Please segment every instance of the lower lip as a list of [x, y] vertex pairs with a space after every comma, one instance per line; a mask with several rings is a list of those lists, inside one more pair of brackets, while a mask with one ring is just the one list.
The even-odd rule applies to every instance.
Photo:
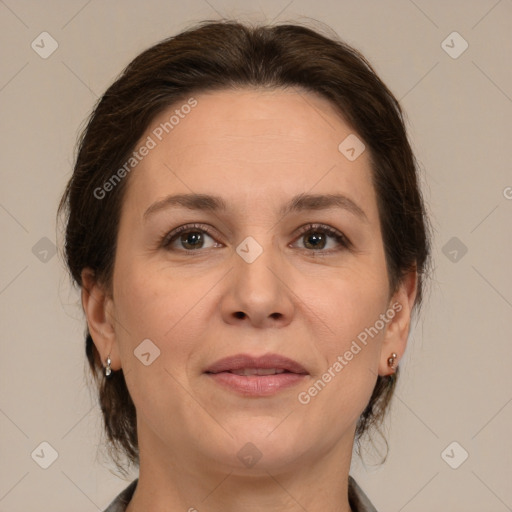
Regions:
[[208, 374], [210, 378], [214, 379], [217, 383], [241, 394], [247, 396], [268, 396], [273, 395], [282, 390], [295, 385], [304, 380], [305, 374], [285, 373], [270, 375], [254, 376], [244, 376], [235, 374], [228, 372], [221, 372], [214, 374]]

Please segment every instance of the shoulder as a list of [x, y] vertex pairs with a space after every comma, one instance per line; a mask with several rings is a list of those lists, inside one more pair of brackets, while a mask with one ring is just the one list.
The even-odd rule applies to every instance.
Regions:
[[125, 512], [127, 506], [131, 499], [133, 495], [138, 482], [138, 478], [132, 482], [113, 500], [104, 512]]
[[353, 512], [377, 512], [377, 511], [366, 495], [353, 478], [354, 477], [349, 476], [348, 495], [349, 493], [349, 503], [351, 507]]

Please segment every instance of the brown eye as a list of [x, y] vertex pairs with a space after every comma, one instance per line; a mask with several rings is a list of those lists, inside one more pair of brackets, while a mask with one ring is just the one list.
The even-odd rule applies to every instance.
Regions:
[[184, 248], [188, 250], [192, 249], [202, 248], [204, 241], [204, 235], [202, 232], [194, 231], [190, 231], [188, 232], [182, 233], [179, 237], [180, 242]]
[[311, 249], [323, 249], [326, 245], [327, 242], [325, 233], [323, 233], [316, 231], [312, 231], [303, 236], [305, 243], [306, 248]]
[[[329, 252], [332, 250], [339, 250], [339, 245], [343, 248], [348, 248], [351, 244], [342, 233], [329, 226], [323, 225], [308, 225], [301, 228], [301, 232], [298, 240], [304, 240], [304, 248], [312, 251]], [[330, 243], [330, 239], [334, 241]]]
[[[204, 227], [185, 225], [186, 226], [181, 226], [165, 236], [161, 244], [162, 247], [170, 251], [194, 252], [200, 249], [207, 249], [215, 246], [215, 240], [213, 238]], [[214, 242], [207, 247], [208, 239]]]

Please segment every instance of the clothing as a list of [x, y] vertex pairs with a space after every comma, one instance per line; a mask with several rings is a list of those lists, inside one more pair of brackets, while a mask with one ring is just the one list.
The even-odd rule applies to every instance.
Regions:
[[[352, 512], [377, 512], [365, 494], [353, 478], [349, 475], [349, 481], [348, 492], [349, 502]], [[134, 493], [138, 480], [137, 478], [115, 498], [104, 512], [124, 512]]]

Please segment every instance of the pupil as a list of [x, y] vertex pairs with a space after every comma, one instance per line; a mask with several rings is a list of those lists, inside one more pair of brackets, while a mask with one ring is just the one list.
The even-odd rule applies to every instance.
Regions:
[[[311, 244], [313, 249], [317, 248], [321, 245], [322, 249], [325, 245], [325, 240], [323, 237], [323, 235], [313, 232], [313, 234], [308, 235], [306, 239], [307, 239], [306, 247], [307, 246]], [[311, 240], [315, 240], [321, 244], [315, 244], [317, 243], [310, 244], [309, 241]], [[321, 243], [324, 242], [323, 244]]]
[[[195, 248], [200, 247], [200, 244], [194, 244], [194, 241], [199, 242], [201, 242], [201, 233], [195, 232], [190, 232], [182, 235], [181, 240], [184, 245], [189, 245], [192, 247], [190, 248]], [[193, 240], [190, 244], [190, 239], [194, 239]]]

